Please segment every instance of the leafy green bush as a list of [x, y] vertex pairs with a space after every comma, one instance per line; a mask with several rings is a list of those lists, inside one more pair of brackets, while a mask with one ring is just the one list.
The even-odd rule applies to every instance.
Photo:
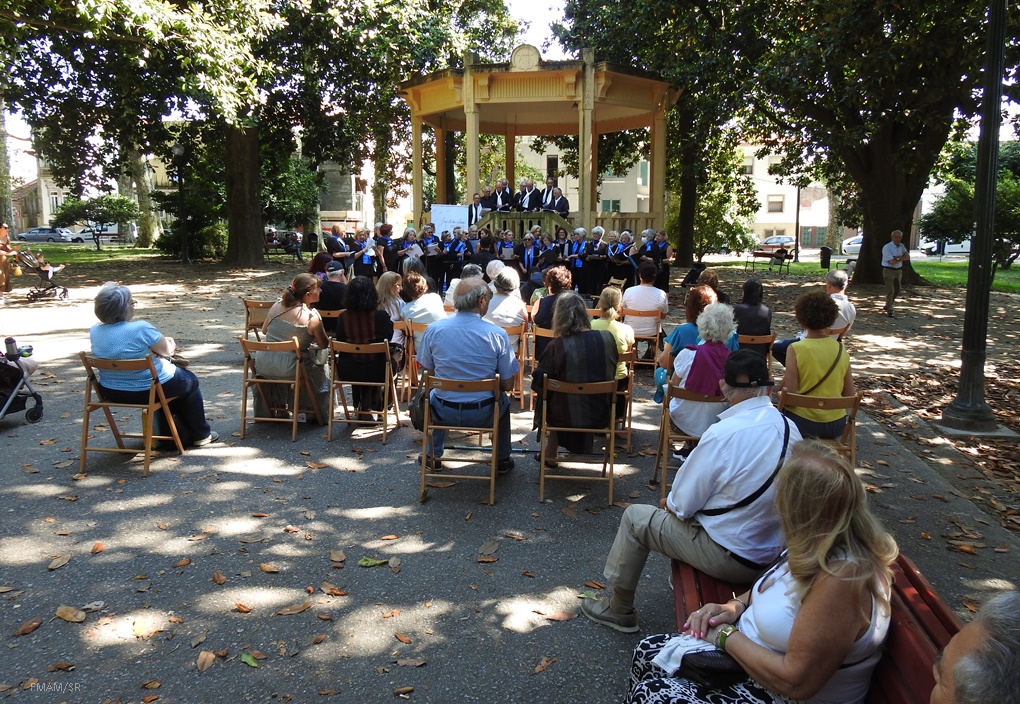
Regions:
[[[189, 257], [196, 258], [222, 259], [226, 253], [228, 236], [226, 225], [218, 223], [203, 228], [196, 232], [190, 233], [189, 240]], [[175, 223], [169, 232], [165, 231], [157, 238], [155, 245], [157, 249], [171, 256], [179, 257], [181, 253], [181, 241], [179, 224]]]

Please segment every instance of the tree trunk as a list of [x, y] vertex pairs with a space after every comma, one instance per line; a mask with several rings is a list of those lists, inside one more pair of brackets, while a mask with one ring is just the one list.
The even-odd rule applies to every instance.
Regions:
[[676, 244], [675, 262], [684, 267], [690, 267], [694, 260], [694, 233], [698, 194], [698, 184], [699, 176], [697, 168], [701, 146], [694, 140], [695, 130], [693, 117], [688, 109], [679, 108], [677, 116], [676, 125], [678, 134], [676, 136], [680, 144], [678, 165], [680, 172], [677, 181], [679, 186], [678, 219], [678, 228]]
[[159, 223], [153, 208], [151, 195], [153, 188], [151, 175], [143, 155], [136, 148], [129, 152], [127, 166], [128, 172], [134, 184], [134, 190], [140, 212], [136, 247], [149, 249], [160, 233]]
[[446, 185], [445, 191], [448, 204], [461, 202], [460, 198], [456, 191], [456, 173], [455, 169], [457, 156], [455, 134], [448, 129], [445, 133], [443, 145], [437, 145], [437, 149], [441, 148], [445, 149], [446, 158], [445, 165], [445, 173], [441, 174], [437, 174], [437, 182], [440, 178], [445, 179]]
[[[881, 257], [882, 247], [891, 240], [891, 232], [896, 229], [903, 231], [905, 241], [909, 243], [914, 211], [921, 189], [908, 188], [902, 182], [899, 188], [894, 188], [890, 182], [888, 189], [877, 186], [862, 187], [863, 231], [864, 235], [853, 280], [857, 284], [883, 284]], [[903, 284], [917, 284], [920, 279], [908, 261], [903, 268]], [[896, 180], [898, 168], [890, 163], [888, 179], [875, 179], [887, 182]]]
[[18, 226], [15, 224], [13, 216], [12, 183], [9, 156], [7, 146], [7, 135], [4, 111], [5, 105], [4, 101], [0, 98], [0, 221], [5, 221], [9, 223], [12, 238]]
[[843, 237], [843, 229], [842, 224], [838, 221], [837, 216], [839, 201], [839, 195], [834, 189], [828, 188], [827, 192], [829, 207], [825, 244], [831, 248], [834, 254], [842, 254], [841, 249]]
[[228, 221], [228, 242], [225, 263], [242, 267], [260, 266], [264, 261], [264, 230], [260, 197], [259, 159], [259, 135], [257, 127], [226, 126], [226, 167], [225, 178]]

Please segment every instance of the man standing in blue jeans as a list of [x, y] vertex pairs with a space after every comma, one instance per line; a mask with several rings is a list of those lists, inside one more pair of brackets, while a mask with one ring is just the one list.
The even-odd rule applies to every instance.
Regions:
[[895, 317], [893, 304], [901, 289], [903, 263], [910, 259], [907, 247], [902, 244], [903, 234], [899, 229], [891, 232], [891, 241], [885, 244], [882, 250], [882, 263], [886, 297], [884, 309], [885, 313], [891, 318]]
[[[505, 330], [482, 319], [487, 312], [492, 293], [482, 278], [462, 279], [454, 292], [454, 315], [428, 325], [417, 348], [417, 361], [431, 376], [467, 381], [491, 379], [498, 373], [502, 392], [498, 401], [500, 417], [496, 447], [499, 474], [513, 470], [514, 463], [511, 457], [509, 399], [504, 392], [512, 390], [519, 365]], [[491, 427], [495, 400], [488, 392], [465, 392], [433, 391], [430, 396], [431, 413], [440, 423], [472, 427]], [[434, 430], [431, 439], [434, 444], [434, 460], [426, 460], [431, 471], [440, 470], [446, 431]], [[426, 437], [424, 449], [429, 456], [430, 444]]]

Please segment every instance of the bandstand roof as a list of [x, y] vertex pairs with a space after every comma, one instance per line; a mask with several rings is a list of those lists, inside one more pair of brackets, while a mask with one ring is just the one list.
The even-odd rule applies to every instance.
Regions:
[[[433, 127], [450, 131], [465, 131], [465, 82], [469, 81], [479, 114], [479, 132], [485, 134], [509, 134], [524, 136], [576, 135], [578, 131], [578, 103], [582, 100], [585, 65], [583, 61], [543, 61], [538, 50], [531, 45], [520, 45], [513, 51], [510, 63], [470, 64], [464, 69], [447, 69], [400, 83], [400, 92], [416, 115]], [[607, 62], [593, 64], [594, 81], [592, 129], [596, 134], [650, 126], [656, 110], [669, 110], [681, 93], [648, 72]]]

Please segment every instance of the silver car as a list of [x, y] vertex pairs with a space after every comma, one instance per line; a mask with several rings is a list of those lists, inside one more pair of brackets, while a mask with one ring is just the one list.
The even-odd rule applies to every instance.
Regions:
[[16, 236], [16, 241], [33, 242], [60, 242], [67, 243], [82, 240], [69, 230], [65, 228], [43, 227], [37, 227]]

